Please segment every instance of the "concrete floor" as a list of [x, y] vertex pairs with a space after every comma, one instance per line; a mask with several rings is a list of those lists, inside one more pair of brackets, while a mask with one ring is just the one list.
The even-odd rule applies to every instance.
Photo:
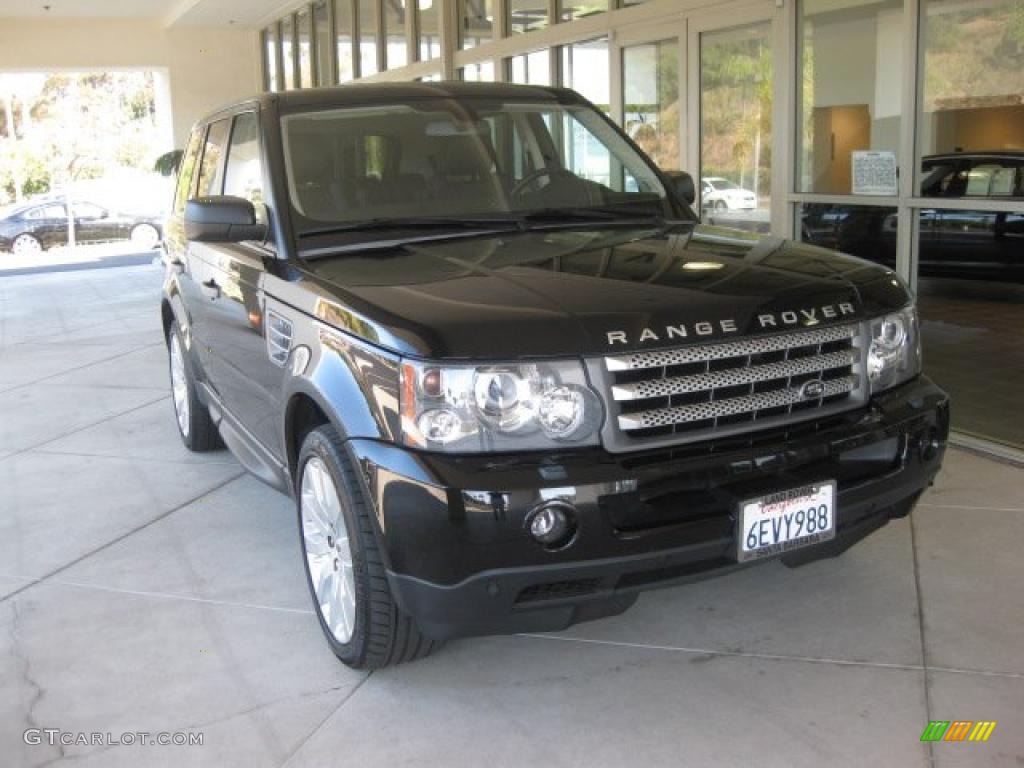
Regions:
[[[158, 323], [159, 269], [146, 266], [0, 278], [0, 765], [37, 766], [65, 756], [77, 766], [277, 766], [286, 765], [603, 766], [1019, 766], [1024, 764], [1024, 558], [1024, 471], [952, 450], [942, 477], [911, 519], [895, 522], [840, 558], [792, 571], [774, 563], [697, 585], [650, 593], [622, 617], [578, 627], [558, 636], [502, 637], [454, 642], [426, 661], [368, 675], [348, 671], [328, 651], [309, 607], [290, 502], [244, 474], [228, 454], [189, 456], [175, 434]], [[29, 746], [22, 741], [25, 728], [57, 728], [70, 733], [202, 732], [204, 746]], [[918, 740], [929, 720], [997, 720], [990, 742], [924, 745]]]

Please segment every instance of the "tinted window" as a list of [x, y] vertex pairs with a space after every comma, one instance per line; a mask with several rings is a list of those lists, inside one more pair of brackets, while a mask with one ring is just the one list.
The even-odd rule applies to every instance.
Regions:
[[25, 218], [34, 220], [66, 218], [66, 213], [63, 205], [48, 205], [42, 207], [36, 208], [29, 211], [24, 215]]
[[1017, 168], [1008, 163], [981, 160], [975, 162], [968, 173], [966, 195], [971, 196], [998, 197], [1012, 197], [1019, 194], [1017, 180]]
[[236, 115], [224, 175], [224, 194], [245, 198], [255, 205], [258, 219], [263, 217], [263, 185], [262, 168], [258, 136], [258, 121], [254, 112]]
[[211, 124], [206, 138], [200, 170], [199, 183], [197, 191], [198, 196], [220, 195], [223, 181], [221, 159], [227, 143], [230, 126], [230, 119], [223, 119]]
[[105, 210], [96, 205], [89, 203], [75, 203], [73, 206], [76, 218], [94, 219], [101, 218], [105, 215]]
[[197, 128], [191, 135], [190, 140], [179, 167], [178, 180], [174, 203], [174, 213], [179, 214], [183, 213], [185, 205], [191, 194], [197, 161], [202, 141], [204, 128]]

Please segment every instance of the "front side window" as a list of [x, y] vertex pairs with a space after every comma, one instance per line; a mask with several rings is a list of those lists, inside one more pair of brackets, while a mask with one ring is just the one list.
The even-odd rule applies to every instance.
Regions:
[[258, 131], [258, 120], [255, 113], [247, 112], [235, 117], [224, 175], [224, 194], [243, 198], [252, 202], [256, 210], [258, 220], [262, 221], [266, 218], [263, 206], [263, 180]]
[[222, 173], [221, 158], [227, 142], [230, 126], [230, 119], [222, 119], [211, 124], [207, 135], [202, 157], [197, 195], [201, 196], [220, 195], [222, 188]]
[[293, 208], [299, 216], [299, 228], [315, 228], [325, 222], [356, 222], [371, 219], [432, 216], [513, 215], [552, 209], [578, 210], [615, 207], [652, 215], [672, 215], [666, 191], [646, 159], [636, 152], [599, 113], [588, 106], [502, 102], [486, 99], [431, 99], [413, 104], [328, 110], [283, 116], [282, 121], [288, 187]]
[[174, 203], [174, 212], [179, 215], [183, 213], [187, 202], [191, 195], [196, 167], [205, 131], [205, 126], [193, 131], [179, 167], [178, 177]]

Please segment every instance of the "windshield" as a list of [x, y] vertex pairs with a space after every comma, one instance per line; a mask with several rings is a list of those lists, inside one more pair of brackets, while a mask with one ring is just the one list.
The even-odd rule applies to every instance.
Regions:
[[717, 190], [729, 190], [740, 189], [735, 183], [723, 178], [714, 178], [709, 180]]
[[664, 186], [646, 161], [591, 107], [550, 103], [518, 103], [476, 98], [436, 98], [405, 104], [324, 110], [283, 116], [282, 127], [289, 194], [300, 232], [353, 222], [410, 217], [509, 218], [546, 210], [622, 209], [623, 215], [671, 216]]

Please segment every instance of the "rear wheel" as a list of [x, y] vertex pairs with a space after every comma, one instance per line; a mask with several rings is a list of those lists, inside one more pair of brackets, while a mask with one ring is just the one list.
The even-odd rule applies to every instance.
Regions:
[[41, 253], [43, 250], [42, 242], [32, 234], [24, 233], [17, 236], [14, 240], [12, 246], [12, 252], [17, 255], [33, 255]]
[[158, 244], [160, 239], [159, 232], [156, 227], [150, 224], [144, 223], [139, 224], [132, 228], [130, 235], [131, 242], [136, 246], [145, 250], [150, 250], [155, 248]]
[[195, 379], [190, 360], [186, 352], [180, 329], [176, 321], [171, 324], [168, 342], [170, 376], [173, 402], [179, 433], [184, 444], [190, 451], [205, 452], [221, 448], [223, 443], [206, 407], [197, 397]]
[[426, 657], [440, 644], [421, 634], [412, 618], [402, 613], [392, 597], [377, 544], [368, 504], [336, 430], [325, 424], [311, 431], [304, 441], [299, 456], [296, 486], [297, 507], [307, 580], [321, 627], [333, 652], [347, 666], [357, 669], [374, 669]]

